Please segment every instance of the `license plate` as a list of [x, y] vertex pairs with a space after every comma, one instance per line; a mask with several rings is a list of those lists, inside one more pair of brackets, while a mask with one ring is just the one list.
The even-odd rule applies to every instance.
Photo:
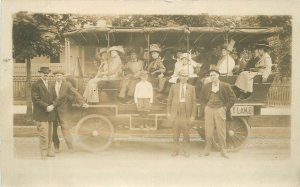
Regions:
[[234, 116], [245, 116], [254, 115], [254, 106], [233, 106], [231, 109], [231, 115]]

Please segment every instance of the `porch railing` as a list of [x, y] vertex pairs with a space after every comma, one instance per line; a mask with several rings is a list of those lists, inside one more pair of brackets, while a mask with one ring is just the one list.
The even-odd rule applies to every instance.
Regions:
[[270, 88], [268, 93], [266, 102], [268, 106], [278, 107], [289, 106], [290, 106], [291, 102], [291, 88], [290, 79], [283, 81], [279, 79], [275, 79], [271, 87]]
[[[38, 64], [32, 63], [31, 66], [31, 72], [32, 76], [37, 76], [39, 68], [43, 66], [48, 67], [53, 71], [60, 70], [65, 70], [65, 64], [61, 63], [36, 63]], [[13, 72], [14, 76], [26, 76], [26, 63], [14, 63], [13, 66]]]

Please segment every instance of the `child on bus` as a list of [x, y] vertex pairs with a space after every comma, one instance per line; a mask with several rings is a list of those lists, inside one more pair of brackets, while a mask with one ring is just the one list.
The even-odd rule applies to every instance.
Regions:
[[148, 127], [147, 121], [148, 115], [150, 111], [151, 104], [153, 103], [153, 89], [152, 85], [148, 80], [147, 82], [148, 76], [148, 72], [146, 71], [142, 71], [140, 74], [141, 81], [137, 83], [134, 94], [134, 102], [135, 102], [141, 118], [142, 118], [142, 122], [140, 127], [141, 129], [147, 127]]

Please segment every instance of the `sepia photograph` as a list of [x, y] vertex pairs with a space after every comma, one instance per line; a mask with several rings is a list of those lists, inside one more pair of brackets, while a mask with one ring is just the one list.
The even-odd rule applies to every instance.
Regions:
[[[142, 13], [138, 11], [123, 11], [119, 5], [125, 2], [101, 2], [111, 9], [119, 3], [115, 11], [78, 11], [58, 11], [54, 8], [46, 11], [36, 10], [38, 6], [31, 10], [20, 8], [5, 14], [9, 21], [11, 38], [4, 39], [11, 42], [8, 52], [2, 56], [1, 72], [11, 70], [9, 74], [2, 75], [2, 81], [7, 80], [2, 89], [1, 114], [10, 126], [2, 127], [2, 155], [1, 180], [3, 186], [194, 186], [300, 186], [300, 169], [296, 163], [294, 145], [299, 146], [294, 135], [297, 110], [292, 113], [292, 104], [298, 95], [293, 93], [296, 81], [292, 54], [295, 35], [299, 36], [299, 28], [294, 29], [295, 12], [287, 13], [285, 9], [279, 14], [274, 9], [274, 14], [256, 12], [231, 14], [214, 11], [182, 12], [177, 10], [173, 13], [158, 11]], [[154, 3], [143, 2], [143, 7], [150, 5], [157, 8]], [[179, 10], [183, 2], [173, 2]], [[11, 119], [4, 113], [10, 110]], [[6, 108], [5, 98], [11, 105]], [[163, 7], [171, 2], [161, 2]], [[246, 5], [237, 3], [237, 8]]]

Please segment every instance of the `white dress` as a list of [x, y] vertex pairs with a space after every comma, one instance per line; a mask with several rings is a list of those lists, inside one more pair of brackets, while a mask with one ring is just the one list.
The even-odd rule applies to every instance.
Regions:
[[253, 93], [253, 80], [256, 75], [262, 75], [263, 78], [267, 79], [271, 73], [272, 61], [270, 56], [268, 55], [270, 54], [265, 53], [261, 58], [255, 65], [256, 68], [258, 68], [258, 72], [246, 71], [241, 72], [237, 78], [236, 83], [235, 81], [235, 86], [244, 91]]

